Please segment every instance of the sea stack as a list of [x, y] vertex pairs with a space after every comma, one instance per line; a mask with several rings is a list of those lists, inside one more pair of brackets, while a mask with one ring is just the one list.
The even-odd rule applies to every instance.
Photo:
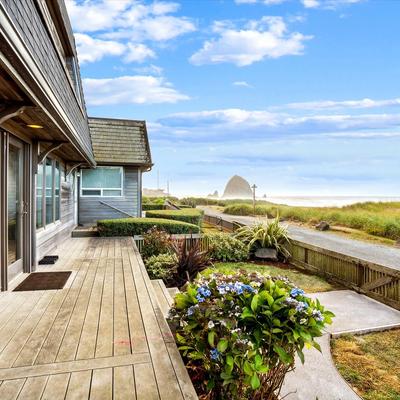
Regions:
[[235, 176], [231, 177], [226, 185], [223, 195], [223, 198], [228, 199], [247, 199], [252, 198], [252, 190], [249, 183], [243, 178], [237, 175], [233, 175]]

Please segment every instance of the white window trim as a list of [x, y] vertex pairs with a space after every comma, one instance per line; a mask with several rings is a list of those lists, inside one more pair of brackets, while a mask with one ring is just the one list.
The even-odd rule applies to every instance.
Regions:
[[[83, 182], [83, 172], [90, 169], [83, 169], [82, 168], [81, 173], [80, 196], [86, 198], [91, 197], [106, 198], [119, 197], [123, 197], [124, 189], [124, 171], [123, 167], [105, 166], [99, 166], [98, 169], [102, 168], [115, 169], [119, 169], [121, 174], [121, 184], [120, 188], [84, 188], [82, 184]], [[103, 194], [103, 190], [109, 190], [120, 191], [120, 195], [114, 196], [104, 196]], [[99, 195], [87, 195], [83, 194], [84, 189], [85, 190], [99, 190], [101, 194]]]

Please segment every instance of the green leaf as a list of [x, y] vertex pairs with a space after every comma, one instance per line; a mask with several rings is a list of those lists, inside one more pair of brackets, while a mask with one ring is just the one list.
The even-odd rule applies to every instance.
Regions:
[[315, 348], [320, 352], [322, 353], [321, 347], [320, 346], [317, 342], [313, 341], [313, 344], [312, 344], [314, 348]]
[[218, 342], [217, 347], [218, 351], [222, 353], [227, 349], [228, 345], [228, 340], [224, 339], [222, 339]]
[[186, 341], [184, 337], [178, 333], [176, 333], [176, 336], [177, 342], [182, 344], [186, 343]]
[[220, 375], [221, 378], [225, 380], [231, 379], [232, 377], [232, 375], [225, 372], [222, 372]]
[[241, 318], [245, 319], [246, 318], [252, 318], [254, 319], [255, 317], [252, 311], [246, 307], [245, 307], [241, 315]]
[[231, 373], [233, 369], [234, 365], [234, 361], [232, 356], [231, 355], [227, 355], [225, 362], [226, 364], [226, 369], [227, 373]]
[[255, 390], [259, 388], [261, 383], [260, 382], [259, 378], [258, 377], [257, 373], [254, 373], [254, 374], [251, 379], [251, 386], [253, 390]]
[[261, 365], [261, 366], [257, 368], [257, 372], [262, 373], [267, 373], [269, 371], [269, 367], [266, 365]]
[[273, 346], [274, 350], [278, 355], [282, 362], [286, 363], [284, 364], [289, 364], [293, 362], [293, 360], [292, 356], [285, 351], [282, 347], [275, 345]]
[[215, 331], [209, 331], [208, 336], [208, 342], [212, 348], [213, 347], [214, 347]]
[[243, 369], [245, 373], [245, 374], [250, 376], [253, 375], [253, 369], [251, 365], [248, 361], [245, 361], [244, 364]]
[[257, 369], [262, 363], [262, 358], [258, 353], [255, 357], [255, 365]]
[[302, 351], [303, 350], [298, 349], [297, 351], [297, 355], [298, 355], [302, 363], [303, 365], [305, 361], [304, 354]]
[[252, 300], [251, 303], [251, 309], [254, 311], [252, 312], [256, 312], [256, 311], [258, 307], [258, 303], [259, 295], [257, 294], [255, 295], [254, 295]]

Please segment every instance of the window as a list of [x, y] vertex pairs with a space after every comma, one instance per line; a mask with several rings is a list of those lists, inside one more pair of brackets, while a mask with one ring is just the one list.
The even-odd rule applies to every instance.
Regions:
[[123, 192], [123, 167], [98, 167], [95, 169], [83, 169], [81, 172], [81, 196], [90, 196], [113, 197], [121, 197]]
[[52, 223], [60, 219], [60, 199], [61, 177], [61, 167], [59, 162], [49, 158], [46, 158], [42, 164], [38, 165], [38, 172], [36, 178], [36, 227], [39, 228]]

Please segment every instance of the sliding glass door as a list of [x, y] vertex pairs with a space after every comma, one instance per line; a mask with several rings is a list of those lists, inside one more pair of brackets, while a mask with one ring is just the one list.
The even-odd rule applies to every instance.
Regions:
[[24, 237], [24, 227], [25, 217], [28, 213], [27, 204], [24, 200], [25, 175], [24, 170], [24, 146], [22, 142], [10, 136], [8, 150], [7, 195], [7, 245], [8, 251], [7, 256], [8, 274], [8, 282], [23, 271]]

